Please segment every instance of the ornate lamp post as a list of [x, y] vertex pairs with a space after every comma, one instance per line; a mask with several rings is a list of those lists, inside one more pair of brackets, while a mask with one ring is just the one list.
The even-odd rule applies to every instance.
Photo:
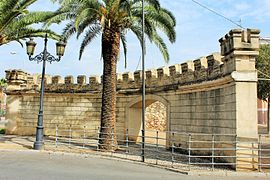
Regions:
[[141, 121], [142, 125], [142, 162], [145, 162], [145, 53], [144, 55], [145, 49], [145, 34], [144, 36], [145, 30], [145, 4], [144, 0], [142, 0], [142, 123]]
[[36, 140], [34, 143], [34, 149], [36, 150], [40, 150], [42, 149], [44, 144], [43, 137], [43, 107], [44, 87], [44, 81], [45, 73], [46, 61], [50, 62], [51, 63], [54, 61], [59, 62], [61, 58], [64, 54], [66, 44], [65, 43], [61, 41], [56, 43], [56, 53], [58, 57], [59, 58], [56, 58], [50, 54], [47, 50], [47, 43], [48, 39], [46, 34], [44, 41], [44, 51], [34, 57], [30, 57], [35, 54], [34, 53], [35, 48], [36, 44], [33, 40], [34, 39], [30, 38], [30, 41], [26, 42], [27, 49], [27, 53], [30, 61], [43, 62], [42, 71], [42, 77], [41, 81], [40, 94], [39, 109], [37, 125], [36, 130]]

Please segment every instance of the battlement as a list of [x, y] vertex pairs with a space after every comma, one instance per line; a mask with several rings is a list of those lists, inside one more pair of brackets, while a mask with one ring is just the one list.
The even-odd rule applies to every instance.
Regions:
[[[180, 64], [176, 64], [168, 67], [163, 67], [155, 69], [150, 69], [145, 72], [146, 82], [147, 87], [159, 87], [171, 85], [176, 84], [186, 84], [195, 83], [216, 78], [224, 75], [221, 68], [222, 63], [221, 60], [222, 56], [218, 53], [215, 53], [206, 57], [202, 57], [193, 61], [188, 61], [184, 63]], [[45, 91], [50, 92], [77, 92], [100, 91], [102, 87], [101, 82], [102, 77], [98, 76], [90, 76], [87, 83], [87, 77], [84, 75], [80, 75], [75, 78], [70, 75], [63, 78], [58, 75], [53, 76], [47, 75], [45, 77]], [[39, 90], [40, 83], [41, 79], [41, 75], [37, 74], [32, 75], [21, 70], [6, 70], [6, 77], [8, 81], [8, 90], [12, 91], [15, 90], [26, 90], [24, 91], [33, 90]], [[142, 79], [142, 70], [132, 72], [126, 72], [121, 74], [117, 74], [117, 90], [130, 89], [138, 89], [141, 87]]]
[[[259, 44], [259, 30], [251, 29], [247, 29], [246, 31], [239, 29], [234, 29], [219, 40], [221, 48], [221, 53], [214, 53], [208, 56], [167, 67], [162, 67], [155, 69], [150, 69], [145, 72], [146, 84], [146, 88], [152, 88], [161, 89], [166, 86], [167, 90], [169, 86], [182, 85], [186, 85], [198, 83], [205, 81], [209, 81], [226, 76], [230, 75], [235, 71], [242, 72], [255, 71], [255, 58], [258, 54]], [[100, 92], [102, 87], [102, 77], [98, 76], [90, 76], [87, 83], [87, 77], [84, 75], [80, 75], [75, 78], [72, 76], [67, 76], [62, 79], [60, 75], [53, 76], [45, 75], [45, 92]], [[6, 70], [6, 77], [8, 81], [8, 86], [7, 91], [22, 90], [26, 91], [33, 90], [39, 90], [41, 76], [37, 74], [31, 75], [21, 70]], [[126, 72], [121, 74], [117, 74], [117, 90], [136, 89], [140, 89], [142, 82], [142, 71], [136, 71], [134, 72]]]
[[222, 38], [219, 40], [221, 48], [221, 55], [223, 55], [222, 61], [224, 64], [224, 71], [225, 73], [229, 73], [235, 71], [254, 71], [255, 69], [255, 58], [259, 53], [259, 44], [260, 46], [259, 38], [260, 30], [256, 29], [249, 29], [245, 30], [237, 29], [233, 29], [227, 34]]
[[247, 29], [246, 31], [239, 29], [234, 29], [232, 30], [222, 38], [219, 40], [221, 48], [221, 55], [225, 56], [235, 51], [255, 51], [259, 49], [259, 38], [260, 30], [254, 29]]

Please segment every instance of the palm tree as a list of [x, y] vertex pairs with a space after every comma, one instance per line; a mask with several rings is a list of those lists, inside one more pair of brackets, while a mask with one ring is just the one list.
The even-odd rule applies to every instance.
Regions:
[[60, 36], [49, 30], [39, 29], [34, 29], [31, 25], [46, 21], [52, 14], [52, 12], [42, 12], [40, 11], [30, 12], [26, 9], [35, 2], [38, 0], [1, 0], [0, 5], [0, 46], [8, 43], [12, 41], [16, 41], [23, 45], [19, 40], [30, 37], [43, 37], [47, 32], [51, 38], [59, 40]]
[[[59, 22], [65, 20], [69, 21], [62, 33], [67, 40], [71, 35], [76, 34], [77, 38], [84, 34], [79, 53], [79, 58], [80, 60], [85, 48], [95, 38], [101, 34], [101, 39], [103, 63], [103, 79], [102, 100], [101, 117], [100, 148], [109, 150], [115, 148], [111, 140], [115, 134], [116, 112], [116, 66], [120, 50], [120, 44], [122, 43], [126, 62], [127, 45], [126, 36], [128, 31], [133, 32], [142, 45], [142, 7], [141, 0], [59, 0], [61, 7], [55, 12], [55, 16], [48, 21], [48, 25], [55, 22]], [[159, 33], [161, 31], [167, 36], [172, 44], [176, 39], [176, 34], [175, 29], [176, 21], [172, 13], [160, 6], [159, 0], [145, 0], [145, 33], [149, 40], [154, 43], [160, 50], [166, 62], [169, 60], [169, 56], [167, 47]]]

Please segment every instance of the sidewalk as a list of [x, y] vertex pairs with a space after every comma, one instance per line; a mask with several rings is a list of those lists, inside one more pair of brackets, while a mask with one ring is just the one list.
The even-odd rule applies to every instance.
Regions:
[[[82, 149], [78, 149], [78, 147], [72, 145], [71, 147], [66, 146], [62, 148], [55, 148], [55, 144], [52, 140], [46, 139], [47, 144], [45, 149], [43, 152], [51, 154], [78, 154], [76, 155], [84, 154], [88, 156], [109, 159], [114, 159], [120, 161], [126, 161], [132, 164], [137, 163], [143, 165], [151, 166], [156, 167], [163, 169], [171, 170], [172, 171], [195, 176], [224, 176], [248, 176], [253, 177], [251, 176], [265, 177], [270, 176], [270, 172], [259, 173], [261, 172], [236, 172], [231, 170], [225, 169], [215, 169], [215, 171], [210, 171], [204, 168], [193, 166], [193, 169], [190, 171], [185, 170], [184, 171], [185, 167], [179, 168], [171, 168], [165, 164], [162, 165], [163, 162], [159, 161], [161, 164], [157, 165], [156, 166], [154, 162], [147, 161], [151, 159], [147, 159], [146, 163], [142, 163], [138, 160], [136, 156], [127, 155], [108, 152], [98, 152], [90, 149], [88, 150]], [[0, 135], [0, 151], [8, 151], [6, 152], [12, 151], [33, 152], [33, 145], [35, 140], [35, 136], [27, 136], [5, 135]]]
[[8, 135], [0, 135], [0, 150], [31, 150], [33, 146], [34, 141], [34, 137], [26, 136], [22, 137], [24, 136]]

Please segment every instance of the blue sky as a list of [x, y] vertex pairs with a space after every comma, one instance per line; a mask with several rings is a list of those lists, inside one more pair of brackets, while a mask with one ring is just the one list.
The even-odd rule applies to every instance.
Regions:
[[[213, 13], [199, 6], [191, 0], [160, 0], [162, 6], [172, 11], [177, 20], [177, 42], [171, 45], [167, 40], [170, 56], [170, 60], [168, 64], [164, 63], [161, 54], [155, 46], [147, 42], [146, 69], [156, 68], [184, 62], [188, 60], [193, 60], [202, 56], [206, 56], [214, 52], [220, 52], [218, 39], [225, 35], [231, 29], [238, 28], [236, 25]], [[270, 0], [196, 0], [199, 2], [220, 13], [247, 28], [256, 28], [261, 30], [261, 37], [270, 37]], [[73, 37], [68, 42], [65, 54], [60, 63], [47, 64], [46, 74], [66, 76], [67, 75], [77, 76], [78, 75], [102, 75], [102, 62], [100, 58], [101, 47], [100, 42], [100, 38], [98, 38], [86, 48], [81, 61], [78, 60], [78, 53], [81, 40]], [[41, 65], [34, 62], [29, 62], [25, 50], [17, 43], [12, 43], [0, 47], [0, 77], [4, 77], [6, 69], [22, 69], [30, 73], [41, 73]], [[128, 67], [124, 69], [123, 53], [121, 53], [121, 57], [118, 63], [118, 73], [137, 70], [141, 68], [140, 62], [141, 52], [140, 46], [137, 39], [132, 34], [128, 34]], [[52, 3], [48, 0], [40, 0], [29, 9], [31, 10], [53, 10], [57, 9], [57, 5]], [[34, 39], [38, 44], [36, 49], [36, 53], [42, 52], [43, 47], [43, 43], [42, 39]], [[50, 40], [48, 49], [51, 54], [55, 55], [55, 42]], [[63, 27], [63, 24], [59, 25], [54, 25], [50, 28], [60, 33]]]

